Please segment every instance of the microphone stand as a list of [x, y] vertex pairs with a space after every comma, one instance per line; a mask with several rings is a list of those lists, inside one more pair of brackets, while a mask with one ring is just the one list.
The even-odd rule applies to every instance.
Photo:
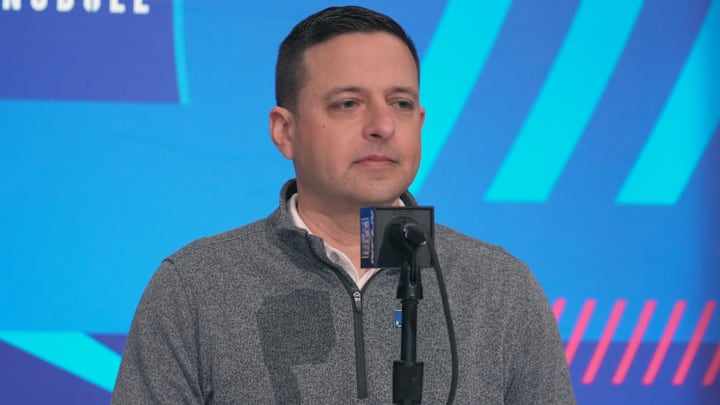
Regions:
[[424, 236], [422, 241], [416, 241], [408, 235], [408, 230], [405, 224], [402, 228], [402, 245], [405, 256], [405, 261], [402, 267], [396, 297], [401, 300], [402, 310], [401, 360], [393, 363], [393, 403], [407, 405], [421, 403], [423, 379], [423, 363], [416, 360], [417, 305], [419, 300], [423, 298], [421, 276], [417, 264], [417, 254], [419, 246], [425, 243]]

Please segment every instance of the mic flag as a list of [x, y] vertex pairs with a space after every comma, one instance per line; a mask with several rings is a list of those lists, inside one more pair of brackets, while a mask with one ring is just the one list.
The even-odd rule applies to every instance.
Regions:
[[[412, 230], [421, 227], [427, 239], [434, 240], [434, 207], [367, 207], [361, 208], [360, 217], [361, 247], [361, 268], [400, 268], [406, 260], [406, 255], [401, 246], [398, 246], [397, 240], [414, 236], [407, 233], [408, 229]], [[419, 268], [432, 266], [429, 248], [426, 244], [422, 244], [418, 247], [417, 264]], [[407, 224], [417, 225], [408, 227]], [[407, 242], [413, 244], [412, 240]]]

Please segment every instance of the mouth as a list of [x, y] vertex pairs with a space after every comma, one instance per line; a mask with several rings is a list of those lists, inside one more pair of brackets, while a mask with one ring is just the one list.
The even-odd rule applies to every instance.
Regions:
[[397, 161], [386, 155], [382, 154], [367, 154], [354, 162], [362, 166], [374, 168], [375, 167], [386, 167], [397, 163]]
[[383, 154], [376, 154], [375, 153], [371, 154], [365, 155], [356, 161], [357, 162], [395, 162], [395, 160], [387, 155]]

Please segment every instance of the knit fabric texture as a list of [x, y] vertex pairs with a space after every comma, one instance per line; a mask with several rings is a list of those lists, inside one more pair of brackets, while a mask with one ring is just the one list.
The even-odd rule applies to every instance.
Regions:
[[[148, 284], [134, 316], [113, 395], [114, 404], [392, 404], [392, 363], [400, 358], [401, 330], [394, 325], [394, 311], [402, 307], [396, 295], [400, 271], [381, 268], [360, 291], [350, 277], [328, 259], [321, 239], [293, 226], [285, 203], [297, 188], [292, 179], [282, 188], [279, 208], [266, 218], [231, 231], [195, 241], [164, 260]], [[575, 403], [558, 327], [545, 295], [527, 266], [500, 248], [477, 240], [440, 225], [435, 226], [435, 243], [447, 287], [459, 353], [459, 377], [455, 404], [571, 404]], [[424, 363], [422, 402], [430, 404], [446, 403], [451, 381], [451, 359], [447, 329], [434, 270], [422, 269], [423, 298], [418, 305], [417, 360]], [[416, 206], [414, 198], [407, 193], [401, 196], [406, 206]]]

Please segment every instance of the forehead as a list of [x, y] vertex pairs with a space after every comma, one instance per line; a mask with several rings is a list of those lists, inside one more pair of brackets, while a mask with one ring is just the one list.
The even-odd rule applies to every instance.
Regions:
[[[305, 73], [305, 84], [321, 85], [326, 84], [330, 86], [343, 85], [381, 84], [386, 84], [418, 87], [418, 73], [416, 64], [411, 52], [403, 41], [394, 35], [384, 32], [342, 34], [308, 48], [303, 55], [303, 65]], [[381, 83], [385, 81], [394, 83]]]

